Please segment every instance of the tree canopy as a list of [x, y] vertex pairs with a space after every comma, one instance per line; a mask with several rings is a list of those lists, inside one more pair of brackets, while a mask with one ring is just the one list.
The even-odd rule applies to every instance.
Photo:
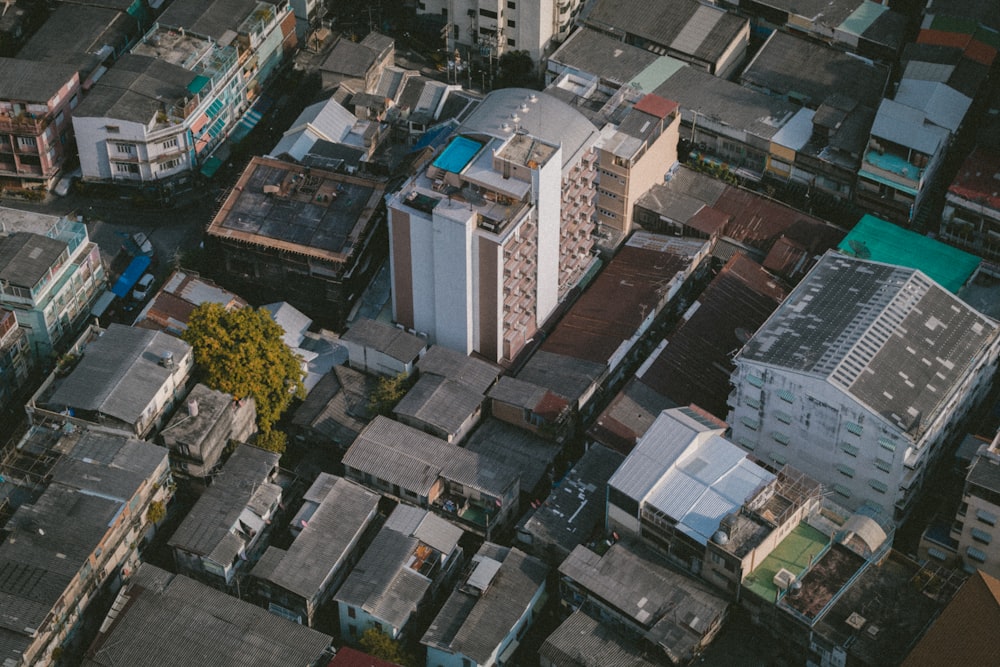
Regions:
[[230, 393], [236, 398], [253, 397], [256, 403], [258, 426], [263, 434], [268, 434], [295, 397], [304, 397], [303, 373], [300, 359], [282, 341], [283, 330], [270, 316], [266, 310], [247, 307], [228, 311], [220, 304], [206, 303], [197, 307], [192, 313], [182, 338], [191, 345], [201, 381], [213, 389]]
[[363, 632], [359, 642], [360, 647], [367, 653], [377, 658], [402, 665], [409, 665], [414, 663], [401, 647], [399, 643], [377, 628], [371, 627]]
[[499, 71], [494, 83], [494, 88], [520, 87], [537, 88], [539, 79], [535, 65], [527, 51], [523, 50], [516, 50], [503, 53], [499, 59]]

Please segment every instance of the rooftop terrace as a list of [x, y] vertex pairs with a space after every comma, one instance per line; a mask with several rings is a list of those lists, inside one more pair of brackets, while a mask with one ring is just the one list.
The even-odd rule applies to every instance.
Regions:
[[779, 589], [774, 582], [775, 575], [783, 568], [798, 577], [812, 564], [818, 560], [829, 546], [830, 538], [820, 531], [804, 523], [801, 523], [790, 532], [743, 582], [747, 589], [765, 600], [776, 601]]
[[277, 160], [257, 157], [252, 160], [208, 229], [209, 234], [221, 238], [238, 240], [328, 260], [342, 261], [350, 254], [375, 212], [385, 187], [378, 182], [317, 170]]

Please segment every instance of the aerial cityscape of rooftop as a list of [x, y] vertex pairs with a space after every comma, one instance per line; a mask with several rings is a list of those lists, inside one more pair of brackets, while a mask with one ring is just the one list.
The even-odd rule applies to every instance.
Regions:
[[1000, 666], [1000, 7], [986, 0], [0, 0], [0, 667], [244, 666], [371, 667], [764, 667]]

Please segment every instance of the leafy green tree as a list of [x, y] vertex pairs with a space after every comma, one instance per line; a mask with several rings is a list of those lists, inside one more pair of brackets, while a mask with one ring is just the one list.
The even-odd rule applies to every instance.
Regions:
[[166, 515], [166, 509], [164, 503], [161, 501], [152, 501], [147, 509], [146, 516], [147, 521], [154, 524], [162, 520]]
[[408, 665], [413, 663], [403, 650], [398, 642], [392, 639], [385, 633], [373, 627], [365, 630], [359, 641], [361, 649], [374, 657], [401, 665]]
[[407, 392], [410, 386], [410, 378], [405, 374], [396, 375], [398, 376], [381, 378], [370, 398], [369, 409], [373, 414], [389, 416], [395, 406]]
[[254, 443], [259, 448], [278, 453], [284, 453], [287, 445], [287, 434], [281, 430], [272, 429], [268, 431], [263, 431], [258, 434]]
[[182, 338], [192, 346], [201, 381], [213, 389], [229, 393], [238, 399], [250, 396], [255, 399], [259, 429], [265, 437], [294, 399], [304, 397], [303, 373], [300, 360], [282, 341], [283, 331], [264, 309], [242, 308], [229, 311], [217, 303], [206, 303], [194, 309]]

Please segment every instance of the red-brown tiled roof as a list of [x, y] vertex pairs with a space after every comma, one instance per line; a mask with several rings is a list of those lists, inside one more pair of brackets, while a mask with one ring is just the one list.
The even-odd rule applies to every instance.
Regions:
[[965, 159], [949, 189], [950, 193], [973, 202], [979, 203], [996, 210], [1000, 209], [1000, 151], [978, 147]]
[[722, 231], [731, 219], [731, 216], [710, 206], [704, 206], [684, 224], [694, 229], [710, 236]]
[[654, 116], [663, 119], [677, 111], [679, 107], [678, 103], [664, 98], [654, 94], [646, 94], [638, 103], [634, 105], [635, 109]]
[[901, 667], [949, 667], [963, 665], [996, 665], [1000, 656], [1000, 635], [997, 631], [1000, 626], [1000, 580], [978, 570], [963, 585], [903, 662]]
[[336, 655], [330, 663], [328, 663], [328, 667], [401, 667], [396, 663], [376, 658], [370, 655], [346, 646], [337, 651]]
[[732, 356], [772, 313], [787, 295], [787, 289], [759, 264], [740, 253], [731, 258], [698, 299], [689, 316], [669, 338], [666, 346], [640, 377], [640, 381], [678, 405], [695, 404], [719, 418], [725, 418], [728, 412], [727, 401], [730, 377], [733, 370]]

